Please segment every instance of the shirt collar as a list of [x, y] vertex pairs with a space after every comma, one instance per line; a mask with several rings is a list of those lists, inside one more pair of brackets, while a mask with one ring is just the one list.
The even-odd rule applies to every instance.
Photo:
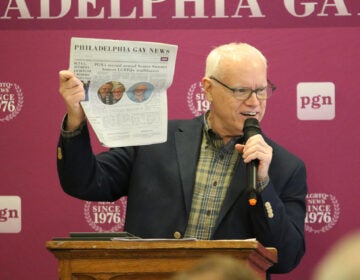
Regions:
[[233, 151], [235, 143], [242, 143], [243, 139], [243, 136], [240, 136], [234, 137], [225, 145], [224, 146], [223, 141], [220, 135], [215, 132], [211, 127], [210, 123], [208, 121], [208, 116], [210, 112], [210, 110], [209, 110], [203, 115], [204, 127], [204, 133], [206, 137], [208, 145], [209, 144], [210, 144], [217, 149], [223, 149], [228, 152], [229, 151]]

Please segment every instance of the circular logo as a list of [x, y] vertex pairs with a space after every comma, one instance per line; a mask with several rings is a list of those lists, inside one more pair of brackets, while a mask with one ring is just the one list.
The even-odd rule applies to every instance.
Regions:
[[0, 122], [9, 121], [18, 115], [23, 105], [24, 100], [22, 91], [19, 85], [11, 83], [5, 82], [0, 82]]
[[84, 214], [85, 218], [88, 223], [95, 231], [102, 232], [110, 232], [123, 231], [124, 227], [127, 199], [126, 201], [126, 197], [123, 197], [115, 202], [92, 202], [86, 201], [84, 208]]
[[316, 234], [319, 233], [323, 233], [330, 230], [337, 222], [339, 218], [340, 212], [340, 207], [338, 202], [335, 196], [331, 194], [321, 193], [312, 193], [306, 195], [307, 206], [307, 210], [305, 222], [305, 230]]
[[194, 115], [195, 116], [199, 116], [206, 112], [210, 107], [210, 102], [205, 98], [205, 94], [201, 84], [200, 82], [191, 85], [188, 91], [187, 96], [187, 100], [188, 106], [190, 110]]

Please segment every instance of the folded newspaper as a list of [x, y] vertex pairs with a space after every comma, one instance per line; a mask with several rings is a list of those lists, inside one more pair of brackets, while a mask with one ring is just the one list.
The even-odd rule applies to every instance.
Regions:
[[100, 142], [103, 146], [110, 147], [135, 146], [165, 142], [167, 138], [167, 91], [173, 80], [177, 51], [177, 45], [150, 42], [84, 38], [71, 38], [70, 68], [83, 83], [85, 90], [85, 99], [81, 103], [88, 120]]

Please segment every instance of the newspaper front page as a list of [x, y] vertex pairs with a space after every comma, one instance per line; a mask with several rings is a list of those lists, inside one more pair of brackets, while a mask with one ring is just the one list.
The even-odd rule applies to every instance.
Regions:
[[110, 147], [135, 146], [165, 142], [167, 138], [167, 91], [173, 80], [177, 51], [177, 45], [149, 42], [82, 38], [71, 38], [70, 68], [83, 83], [85, 90], [85, 100], [81, 102], [87, 118], [100, 142], [103, 146]]

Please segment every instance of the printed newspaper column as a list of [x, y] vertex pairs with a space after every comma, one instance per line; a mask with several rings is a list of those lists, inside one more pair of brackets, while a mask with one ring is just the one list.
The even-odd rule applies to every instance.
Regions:
[[165, 142], [167, 138], [167, 91], [173, 80], [177, 51], [177, 45], [149, 42], [83, 38], [71, 38], [70, 68], [84, 84], [85, 92], [85, 99], [81, 104], [89, 122], [102, 145], [109, 147], [136, 146]]

